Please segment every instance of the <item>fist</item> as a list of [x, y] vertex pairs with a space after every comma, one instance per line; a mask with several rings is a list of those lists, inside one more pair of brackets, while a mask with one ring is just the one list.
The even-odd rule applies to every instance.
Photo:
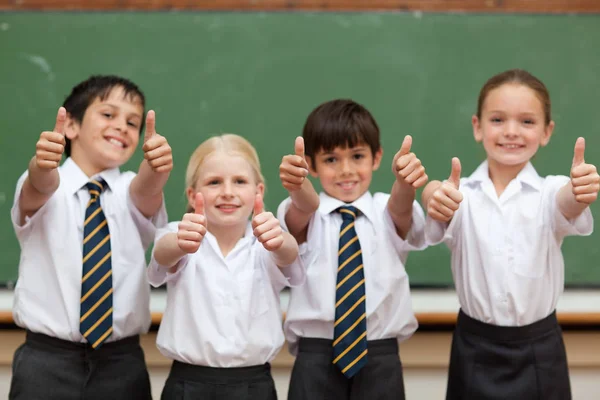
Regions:
[[195, 196], [195, 205], [193, 213], [186, 213], [178, 226], [177, 241], [179, 248], [186, 253], [190, 254], [194, 253], [198, 250], [206, 232], [206, 218], [204, 214], [203, 195], [198, 192]]
[[572, 191], [577, 202], [585, 204], [592, 204], [597, 198], [600, 187], [600, 177], [595, 166], [594, 165], [585, 163], [584, 157], [585, 145], [585, 139], [581, 137], [576, 141], [572, 166], [570, 175], [571, 177]]
[[429, 179], [421, 162], [414, 153], [410, 151], [412, 144], [412, 137], [408, 135], [404, 139], [401, 148], [394, 157], [392, 165], [392, 170], [396, 177], [397, 181], [411, 186], [416, 189], [426, 184]]
[[57, 114], [55, 126], [52, 131], [45, 131], [41, 133], [40, 138], [36, 144], [36, 154], [35, 156], [36, 164], [39, 168], [49, 170], [56, 169], [60, 164], [66, 143], [64, 132], [66, 120], [66, 110], [64, 107], [60, 107]]
[[280, 174], [280, 179], [284, 188], [290, 192], [300, 190], [302, 185], [308, 174], [308, 166], [304, 154], [304, 142], [302, 137], [297, 137], [295, 143], [295, 154], [284, 156], [279, 168]]
[[151, 110], [147, 112], [146, 123], [146, 130], [144, 138], [144, 143], [142, 148], [144, 153], [144, 157], [155, 172], [170, 172], [173, 167], [172, 150], [165, 137], [158, 134], [155, 128], [155, 112]]
[[257, 194], [255, 200], [254, 211], [252, 220], [253, 234], [267, 251], [276, 251], [284, 244], [283, 232], [278, 219], [270, 212], [265, 212], [261, 194]]
[[427, 206], [427, 213], [434, 219], [441, 222], [447, 222], [451, 220], [463, 199], [463, 194], [459, 191], [461, 168], [460, 160], [456, 157], [452, 159], [452, 170], [449, 178], [441, 184], [439, 188], [434, 192]]

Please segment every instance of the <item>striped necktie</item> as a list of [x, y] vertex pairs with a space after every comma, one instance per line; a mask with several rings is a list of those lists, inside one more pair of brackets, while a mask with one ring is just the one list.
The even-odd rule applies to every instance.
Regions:
[[348, 379], [353, 376], [367, 363], [367, 338], [365, 282], [361, 248], [354, 226], [358, 210], [352, 206], [347, 206], [336, 209], [341, 213], [343, 221], [341, 227], [339, 241], [337, 281], [333, 351], [334, 362]]
[[100, 194], [106, 186], [103, 180], [92, 180], [85, 185], [89, 192], [91, 197], [86, 209], [84, 227], [82, 284], [81, 291], [80, 316], [80, 331], [87, 341], [94, 348], [98, 348], [113, 332], [113, 297], [110, 233], [108, 225], [100, 203]]

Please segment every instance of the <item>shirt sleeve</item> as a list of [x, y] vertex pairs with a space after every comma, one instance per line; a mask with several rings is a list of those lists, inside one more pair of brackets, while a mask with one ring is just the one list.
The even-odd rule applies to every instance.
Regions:
[[590, 235], [593, 231], [593, 217], [589, 206], [577, 217], [572, 219], [568, 219], [563, 215], [558, 206], [557, 196], [560, 189], [570, 181], [569, 177], [565, 176], [547, 176], [544, 182], [545, 192], [549, 212], [549, 218], [552, 223], [553, 230], [558, 240], [561, 241], [567, 236], [585, 236]]
[[52, 203], [56, 200], [57, 193], [60, 189], [60, 186], [45, 204], [30, 217], [25, 217], [25, 222], [21, 225], [21, 211], [19, 206], [20, 196], [21, 196], [24, 183], [28, 176], [28, 171], [25, 171], [18, 180], [15, 192], [14, 201], [11, 210], [11, 220], [16, 236], [20, 243], [26, 239], [36, 221], [40, 220], [50, 207]]
[[427, 247], [424, 231], [425, 223], [425, 218], [423, 210], [416, 200], [413, 202], [412, 213], [412, 223], [409, 232], [404, 240], [398, 235], [396, 227], [390, 214], [387, 204], [391, 195], [382, 193], [375, 193], [373, 199], [377, 210], [383, 210], [384, 223], [387, 234], [392, 238], [392, 242], [398, 254], [403, 254], [409, 251], [422, 250]]
[[261, 263], [265, 269], [272, 285], [277, 291], [281, 291], [285, 287], [294, 287], [302, 285], [306, 278], [306, 272], [304, 264], [301, 257], [299, 256], [290, 264], [285, 266], [279, 267], [275, 262], [271, 253], [265, 249], [260, 242], [256, 241], [254, 245], [257, 246], [260, 255]]
[[[154, 287], [158, 287], [176, 278], [181, 272], [187, 264], [189, 260], [189, 254], [182, 257], [176, 265], [177, 269], [175, 273], [169, 273], [170, 266], [165, 266], [158, 263], [154, 257], [154, 251], [153, 249], [151, 260], [148, 266], [147, 271], [148, 282]], [[179, 221], [172, 222], [163, 227], [158, 229], [156, 233], [155, 245], [165, 234], [177, 232]]]
[[[302, 260], [303, 264], [308, 266], [315, 260], [318, 254], [314, 246], [310, 246], [310, 243], [317, 243], [321, 240], [320, 233], [323, 230], [320, 228], [321, 222], [319, 216], [319, 211], [317, 210], [313, 215], [309, 222], [307, 236], [307, 241], [299, 245], [299, 256]], [[277, 217], [280, 222], [282, 229], [289, 233], [289, 231], [285, 221], [285, 216], [291, 205], [292, 200], [289, 196], [278, 206]]]
[[126, 189], [125, 187], [127, 206], [139, 233], [145, 250], [150, 246], [154, 239], [158, 228], [166, 226], [168, 222], [168, 218], [166, 210], [164, 195], [163, 196], [163, 200], [159, 209], [154, 216], [148, 218], [142, 214], [132, 201], [130, 194], [130, 188], [131, 182], [136, 175], [135, 173], [131, 172], [124, 173], [127, 180]]

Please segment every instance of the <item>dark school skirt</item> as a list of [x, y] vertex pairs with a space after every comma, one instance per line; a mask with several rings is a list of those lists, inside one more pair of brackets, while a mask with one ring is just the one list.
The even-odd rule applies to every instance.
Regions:
[[568, 366], [562, 332], [554, 312], [544, 319], [523, 327], [511, 327], [490, 325], [469, 317], [461, 310], [458, 315], [458, 319], [452, 342], [446, 400], [478, 399], [482, 400], [571, 400], [571, 395]]
[[181, 400], [185, 399], [212, 400], [226, 399], [231, 400], [277, 400], [277, 395], [269, 364], [248, 367], [228, 368], [217, 368], [187, 364], [174, 360], [172, 367], [161, 396], [161, 400]]

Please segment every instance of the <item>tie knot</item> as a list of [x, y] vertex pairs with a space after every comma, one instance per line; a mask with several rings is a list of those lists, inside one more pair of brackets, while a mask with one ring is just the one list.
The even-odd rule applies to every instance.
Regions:
[[105, 181], [101, 179], [99, 180], [92, 180], [85, 185], [85, 186], [88, 190], [92, 198], [96, 198], [99, 197], [100, 193], [105, 189], [106, 185]]
[[352, 206], [342, 206], [337, 209], [337, 211], [341, 213], [343, 220], [347, 221], [351, 221], [355, 220], [358, 214], [358, 210], [356, 207]]

